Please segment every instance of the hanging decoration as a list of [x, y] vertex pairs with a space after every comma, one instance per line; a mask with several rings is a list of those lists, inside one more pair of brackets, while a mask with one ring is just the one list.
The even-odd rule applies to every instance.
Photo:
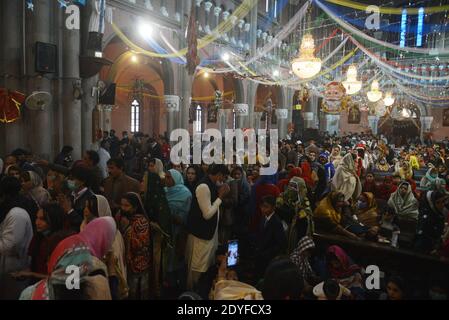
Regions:
[[293, 73], [301, 79], [307, 79], [312, 77], [319, 73], [321, 69], [322, 64], [321, 59], [314, 56], [315, 49], [314, 40], [312, 34], [306, 34], [303, 38], [301, 43], [299, 56], [292, 61], [291, 65]]
[[382, 97], [382, 93], [379, 89], [379, 84], [377, 80], [374, 80], [371, 85], [371, 90], [367, 92], [368, 101], [375, 102], [379, 101]]
[[383, 98], [384, 105], [388, 107], [393, 105], [395, 101], [394, 97], [393, 97], [391, 92], [389, 90], [386, 94], [384, 100]]
[[26, 5], [28, 10], [34, 11], [34, 7], [33, 0], [26, 0]]
[[347, 80], [342, 82], [342, 83], [346, 90], [346, 94], [353, 95], [360, 91], [362, 87], [362, 82], [357, 80], [357, 69], [355, 65], [350, 65], [347, 72]]
[[344, 109], [345, 109], [348, 102], [346, 98], [345, 100], [346, 90], [343, 85], [339, 82], [333, 82], [327, 83], [324, 93], [324, 97], [322, 105], [322, 110], [326, 113], [332, 114], [336, 114], [340, 113]]
[[20, 106], [24, 103], [25, 99], [25, 95], [17, 91], [10, 91], [5, 88], [0, 88], [0, 122], [7, 123], [11, 123], [19, 119], [21, 114], [20, 110]]
[[193, 75], [195, 72], [197, 66], [199, 65], [200, 61], [197, 51], [198, 40], [197, 39], [197, 31], [196, 16], [195, 12], [196, 10], [194, 1], [192, 1], [187, 34], [188, 51], [186, 55], [187, 63], [186, 67], [189, 75]]

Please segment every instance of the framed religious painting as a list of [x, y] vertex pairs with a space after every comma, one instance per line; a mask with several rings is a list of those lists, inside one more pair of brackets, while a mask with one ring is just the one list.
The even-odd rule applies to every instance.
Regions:
[[443, 127], [449, 127], [449, 108], [443, 110]]
[[216, 105], [212, 103], [207, 106], [207, 119], [208, 123], [215, 123], [217, 122], [218, 114], [218, 109]]
[[351, 124], [360, 124], [361, 120], [361, 113], [357, 106], [352, 106], [348, 111], [348, 123]]

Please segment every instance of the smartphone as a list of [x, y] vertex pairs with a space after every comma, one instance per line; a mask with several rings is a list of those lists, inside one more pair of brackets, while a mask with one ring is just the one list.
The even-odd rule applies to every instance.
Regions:
[[229, 241], [228, 242], [228, 250], [227, 263], [227, 267], [232, 267], [237, 265], [238, 261], [238, 240], [231, 240]]

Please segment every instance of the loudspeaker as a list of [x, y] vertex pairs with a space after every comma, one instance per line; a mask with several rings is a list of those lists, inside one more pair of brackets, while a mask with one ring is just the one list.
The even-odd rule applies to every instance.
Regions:
[[111, 83], [107, 88], [105, 92], [100, 96], [99, 100], [99, 104], [108, 105], [115, 105], [116, 83]]
[[36, 42], [36, 47], [35, 62], [36, 72], [43, 73], [55, 73], [57, 69], [57, 46], [52, 44], [39, 42]]

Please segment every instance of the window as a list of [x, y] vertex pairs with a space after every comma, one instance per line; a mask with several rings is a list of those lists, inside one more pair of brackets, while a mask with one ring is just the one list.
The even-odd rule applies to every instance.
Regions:
[[196, 123], [195, 121], [196, 129], [195, 127], [196, 132], [201, 132], [202, 130], [202, 109], [200, 105], [197, 105], [196, 112]]
[[140, 105], [139, 103], [135, 98], [131, 104], [131, 132], [138, 132], [140, 128], [140, 122], [139, 124], [140, 116]]
[[266, 10], [265, 8], [267, 14], [269, 11], [270, 4], [270, 0], [266, 0]]
[[275, 0], [274, 3], [274, 17], [276, 20], [277, 16], [277, 8], [278, 10], [277, 5], [278, 5], [277, 0]]
[[419, 10], [418, 17], [417, 33], [416, 40], [416, 46], [422, 46], [423, 25], [424, 12], [424, 8], [421, 7]]

